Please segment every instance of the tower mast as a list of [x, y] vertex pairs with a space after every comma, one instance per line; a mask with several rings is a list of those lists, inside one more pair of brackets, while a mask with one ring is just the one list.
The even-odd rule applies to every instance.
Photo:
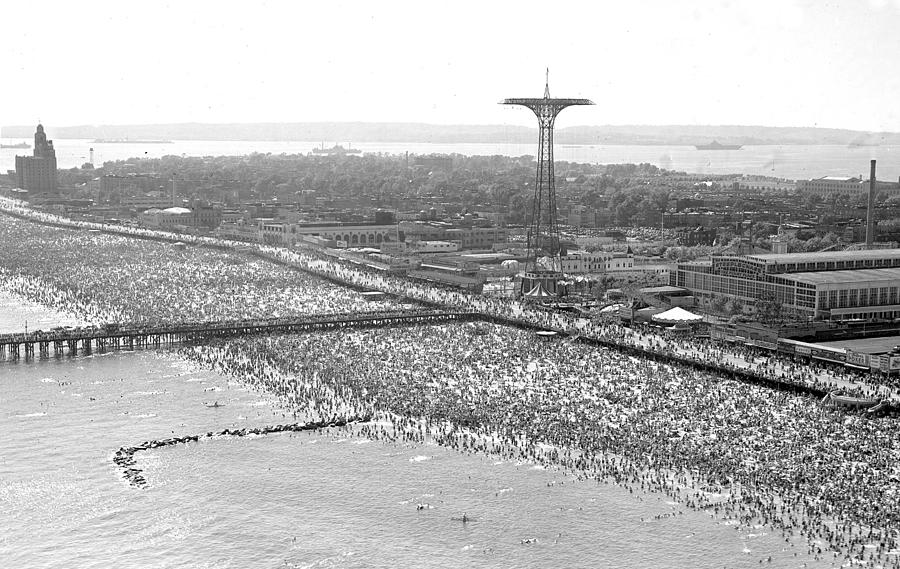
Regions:
[[[556, 117], [561, 110], [567, 107], [577, 105], [594, 105], [589, 99], [551, 98], [549, 90], [549, 69], [546, 69], [544, 98], [510, 98], [503, 100], [500, 104], [525, 106], [533, 111], [538, 119], [539, 129], [539, 137], [536, 178], [530, 220], [527, 232], [527, 250], [524, 277], [522, 281], [522, 293], [527, 292], [537, 284], [543, 285], [547, 292], [555, 293], [557, 289], [557, 282], [561, 276], [561, 251], [556, 199], [553, 148], [553, 130]], [[546, 253], [552, 260], [552, 266], [549, 270], [538, 267], [537, 260], [539, 253]]]

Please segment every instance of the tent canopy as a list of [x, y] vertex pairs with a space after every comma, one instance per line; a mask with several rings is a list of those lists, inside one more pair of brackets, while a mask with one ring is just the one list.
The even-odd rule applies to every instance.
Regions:
[[525, 295], [526, 297], [533, 298], [549, 298], [554, 296], [545, 290], [541, 283], [538, 283], [529, 291]]
[[652, 321], [667, 324], [686, 323], [692, 323], [699, 322], [703, 319], [702, 316], [694, 314], [680, 307], [674, 307], [674, 308], [652, 316]]

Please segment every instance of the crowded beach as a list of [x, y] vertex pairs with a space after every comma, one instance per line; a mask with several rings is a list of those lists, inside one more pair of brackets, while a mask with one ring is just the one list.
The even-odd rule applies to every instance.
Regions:
[[[254, 255], [226, 250], [231, 244], [208, 238], [187, 238], [188, 248], [176, 248], [159, 233], [129, 228], [135, 239], [38, 213], [43, 223], [69, 223], [70, 230], [0, 215], [0, 288], [91, 322], [156, 323], [184, 320], [221, 320], [373, 309], [356, 291], [324, 281], [312, 274], [414, 300], [472, 310], [506, 321], [525, 323], [573, 335], [568, 339], [540, 339], [530, 330], [484, 323], [396, 328], [248, 338], [180, 349], [180, 356], [231, 375], [277, 396], [298, 415], [310, 420], [372, 415], [372, 422], [345, 428], [349, 434], [391, 441], [436, 442], [466, 452], [476, 452], [558, 467], [583, 480], [622, 485], [634, 492], [664, 492], [677, 502], [746, 527], [769, 526], [784, 534], [788, 548], [799, 534], [811, 555], [837, 563], [900, 566], [897, 538], [900, 506], [895, 417], [873, 418], [824, 405], [814, 399], [731, 380], [726, 376], [572, 340], [576, 335], [659, 354], [743, 369], [826, 390], [841, 387], [863, 395], [893, 396], [893, 387], [852, 372], [800, 364], [769, 354], [573, 316], [506, 299], [491, 299], [381, 274], [313, 250], [290, 251], [258, 245]], [[396, 310], [399, 303], [386, 300], [384, 309]]]
[[896, 534], [900, 505], [895, 418], [868, 419], [815, 403], [812, 399], [726, 379], [682, 366], [656, 362], [567, 340], [543, 340], [527, 330], [479, 323], [253, 338], [181, 350], [183, 356], [278, 395], [286, 406], [302, 417], [373, 415], [374, 421], [349, 431], [361, 436], [396, 442], [435, 442], [469, 453], [487, 453], [512, 461], [523, 461], [561, 468], [580, 479], [625, 485], [630, 491], [661, 491], [685, 506], [702, 509], [746, 528], [768, 526], [780, 531], [792, 548], [791, 536], [803, 536], [810, 554], [820, 559], [897, 565]]

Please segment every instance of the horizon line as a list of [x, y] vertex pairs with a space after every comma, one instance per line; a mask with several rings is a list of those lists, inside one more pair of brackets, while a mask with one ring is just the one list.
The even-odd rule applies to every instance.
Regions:
[[[435, 123], [416, 121], [401, 121], [321, 120], [319, 121], [259, 121], [237, 122], [205, 122], [191, 121], [177, 122], [89, 123], [58, 125], [44, 126], [51, 129], [78, 128], [125, 127], [201, 126], [242, 126], [265, 125], [414, 125], [451, 128], [456, 127], [513, 128], [537, 130], [537, 126], [528, 126], [516, 124], [492, 123]], [[605, 124], [583, 124], [560, 127], [560, 129], [589, 128], [653, 127], [660, 128], [686, 127], [693, 128], [703, 127], [724, 128], [802, 129], [847, 131], [874, 134], [900, 134], [900, 131], [856, 129], [844, 127], [818, 126], [798, 126], [794, 125], [784, 126], [753, 124], [670, 123], [666, 124], [636, 123], [625, 123], [617, 124], [607, 123]], [[43, 123], [39, 121], [32, 123], [0, 125], [0, 129], [32, 128]]]

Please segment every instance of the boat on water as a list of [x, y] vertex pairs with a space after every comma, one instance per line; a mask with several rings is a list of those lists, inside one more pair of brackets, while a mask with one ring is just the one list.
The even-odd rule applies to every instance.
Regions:
[[0, 144], [0, 148], [7, 149], [26, 149], [31, 148], [31, 145], [25, 142], [13, 144]]
[[170, 140], [151, 140], [129, 139], [112, 139], [98, 138], [93, 141], [94, 144], [167, 144], [171, 144], [174, 142]]
[[719, 143], [715, 140], [709, 144], [699, 145], [695, 145], [695, 149], [700, 150], [738, 150], [742, 149], [742, 145], [728, 145]]
[[214, 408], [223, 407], [226, 405], [223, 403], [219, 403], [217, 400], [216, 402], [212, 404], [206, 403], [206, 406], [210, 408]]
[[324, 148], [324, 142], [321, 147], [312, 149], [312, 153], [316, 154], [333, 155], [362, 154], [362, 150], [351, 148], [348, 143], [348, 149], [338, 144], [328, 149]]

